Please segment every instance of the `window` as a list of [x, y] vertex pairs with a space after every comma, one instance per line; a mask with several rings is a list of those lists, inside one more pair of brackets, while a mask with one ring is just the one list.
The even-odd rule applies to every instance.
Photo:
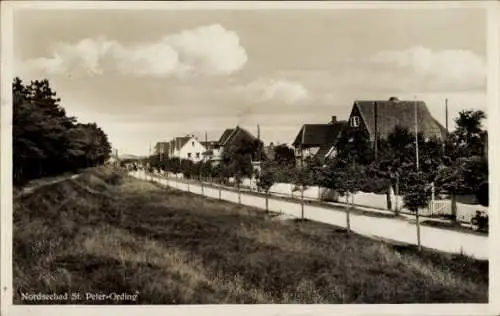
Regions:
[[359, 116], [352, 116], [350, 119], [350, 126], [353, 127], [359, 127], [360, 123], [360, 119]]
[[195, 143], [196, 142], [192, 141], [192, 145], [194, 148]]
[[196, 154], [196, 158], [200, 159], [198, 158], [200, 158], [200, 154], [198, 151]]
[[190, 158], [191, 158], [191, 153], [189, 153], [191, 152], [187, 153], [187, 157]]

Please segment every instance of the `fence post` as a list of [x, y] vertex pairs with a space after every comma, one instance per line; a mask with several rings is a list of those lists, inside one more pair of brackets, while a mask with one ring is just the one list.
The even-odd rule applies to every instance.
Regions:
[[431, 201], [433, 202], [435, 199], [435, 186], [433, 181], [431, 184]]
[[347, 233], [350, 233], [350, 212], [349, 197], [349, 193], [346, 193], [346, 227]]
[[304, 185], [301, 185], [301, 219], [304, 220]]
[[417, 241], [418, 251], [421, 251], [421, 239], [420, 224], [419, 211], [417, 207], [416, 212], [416, 219], [417, 237]]
[[431, 215], [434, 215], [436, 207], [435, 202], [435, 189], [434, 182], [431, 182], [431, 200], [429, 204], [428, 208], [430, 211]]
[[396, 215], [398, 215], [400, 210], [399, 209], [399, 174], [396, 175], [395, 193], [395, 211]]

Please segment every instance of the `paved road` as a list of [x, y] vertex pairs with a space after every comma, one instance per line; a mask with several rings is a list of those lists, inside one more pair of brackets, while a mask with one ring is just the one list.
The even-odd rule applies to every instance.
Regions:
[[[467, 255], [482, 259], [488, 259], [488, 237], [478, 235], [426, 226], [421, 226], [421, 242], [423, 247], [454, 253], [462, 252]], [[356, 214], [351, 214], [351, 229], [358, 234], [412, 244], [416, 244], [416, 224], [396, 219], [373, 217]], [[346, 214], [341, 210], [337, 211], [333, 209], [305, 204], [304, 209], [304, 217], [311, 220], [331, 224], [342, 227], [346, 227]], [[300, 203], [286, 201], [270, 198], [269, 203], [269, 209], [277, 212], [281, 211], [285, 214], [301, 218], [301, 207]], [[198, 194], [202, 194], [201, 186], [193, 184], [188, 185], [184, 183], [177, 182], [172, 179], [159, 178], [157, 177], [153, 179], [163, 185], [168, 185], [177, 189]], [[241, 204], [265, 209], [265, 198], [257, 196], [241, 193]], [[222, 189], [221, 199], [232, 202], [238, 202], [238, 193]], [[204, 186], [203, 195], [208, 197], [219, 198], [219, 189]], [[130, 174], [141, 179], [145, 178], [144, 171], [130, 172]]]

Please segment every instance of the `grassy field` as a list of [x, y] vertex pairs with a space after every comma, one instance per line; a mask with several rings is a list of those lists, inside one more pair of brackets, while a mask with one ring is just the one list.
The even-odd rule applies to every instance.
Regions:
[[[284, 220], [263, 211], [160, 187], [154, 184], [118, 175], [108, 170], [101, 169], [85, 173], [82, 177], [47, 186], [14, 201], [14, 299], [16, 304], [42, 303], [47, 304], [181, 304], [254, 303], [434, 303], [454, 302], [486, 303], [488, 299], [488, 262], [475, 260], [462, 256], [425, 251], [418, 255], [413, 247], [391, 245], [353, 234], [348, 236], [343, 229], [309, 221]], [[82, 293], [82, 299], [74, 301], [23, 301], [21, 293], [66, 293]], [[117, 293], [138, 294], [136, 301], [84, 300], [86, 293]]]

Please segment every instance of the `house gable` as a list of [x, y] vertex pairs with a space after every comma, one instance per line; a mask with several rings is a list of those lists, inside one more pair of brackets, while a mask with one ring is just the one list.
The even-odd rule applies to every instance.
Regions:
[[199, 160], [203, 159], [203, 154], [206, 150], [205, 146], [204, 146], [194, 137], [189, 137], [187, 140], [183, 139], [183, 143], [181, 148], [179, 148], [179, 156], [183, 158], [186, 158], [194, 160]]
[[[360, 132], [366, 135], [366, 137], [370, 137], [370, 140], [373, 141], [373, 138], [365, 122], [365, 117], [364, 113], [361, 112], [357, 102], [355, 102], [352, 109], [347, 122], [345, 125], [343, 130], [338, 134], [340, 138], [341, 134], [347, 131], [354, 132]], [[356, 120], [358, 124], [354, 124], [355, 122]]]
[[299, 132], [296, 137], [292, 144], [292, 146], [296, 148], [302, 144], [303, 142], [304, 131], [305, 125], [303, 125], [299, 131]]

